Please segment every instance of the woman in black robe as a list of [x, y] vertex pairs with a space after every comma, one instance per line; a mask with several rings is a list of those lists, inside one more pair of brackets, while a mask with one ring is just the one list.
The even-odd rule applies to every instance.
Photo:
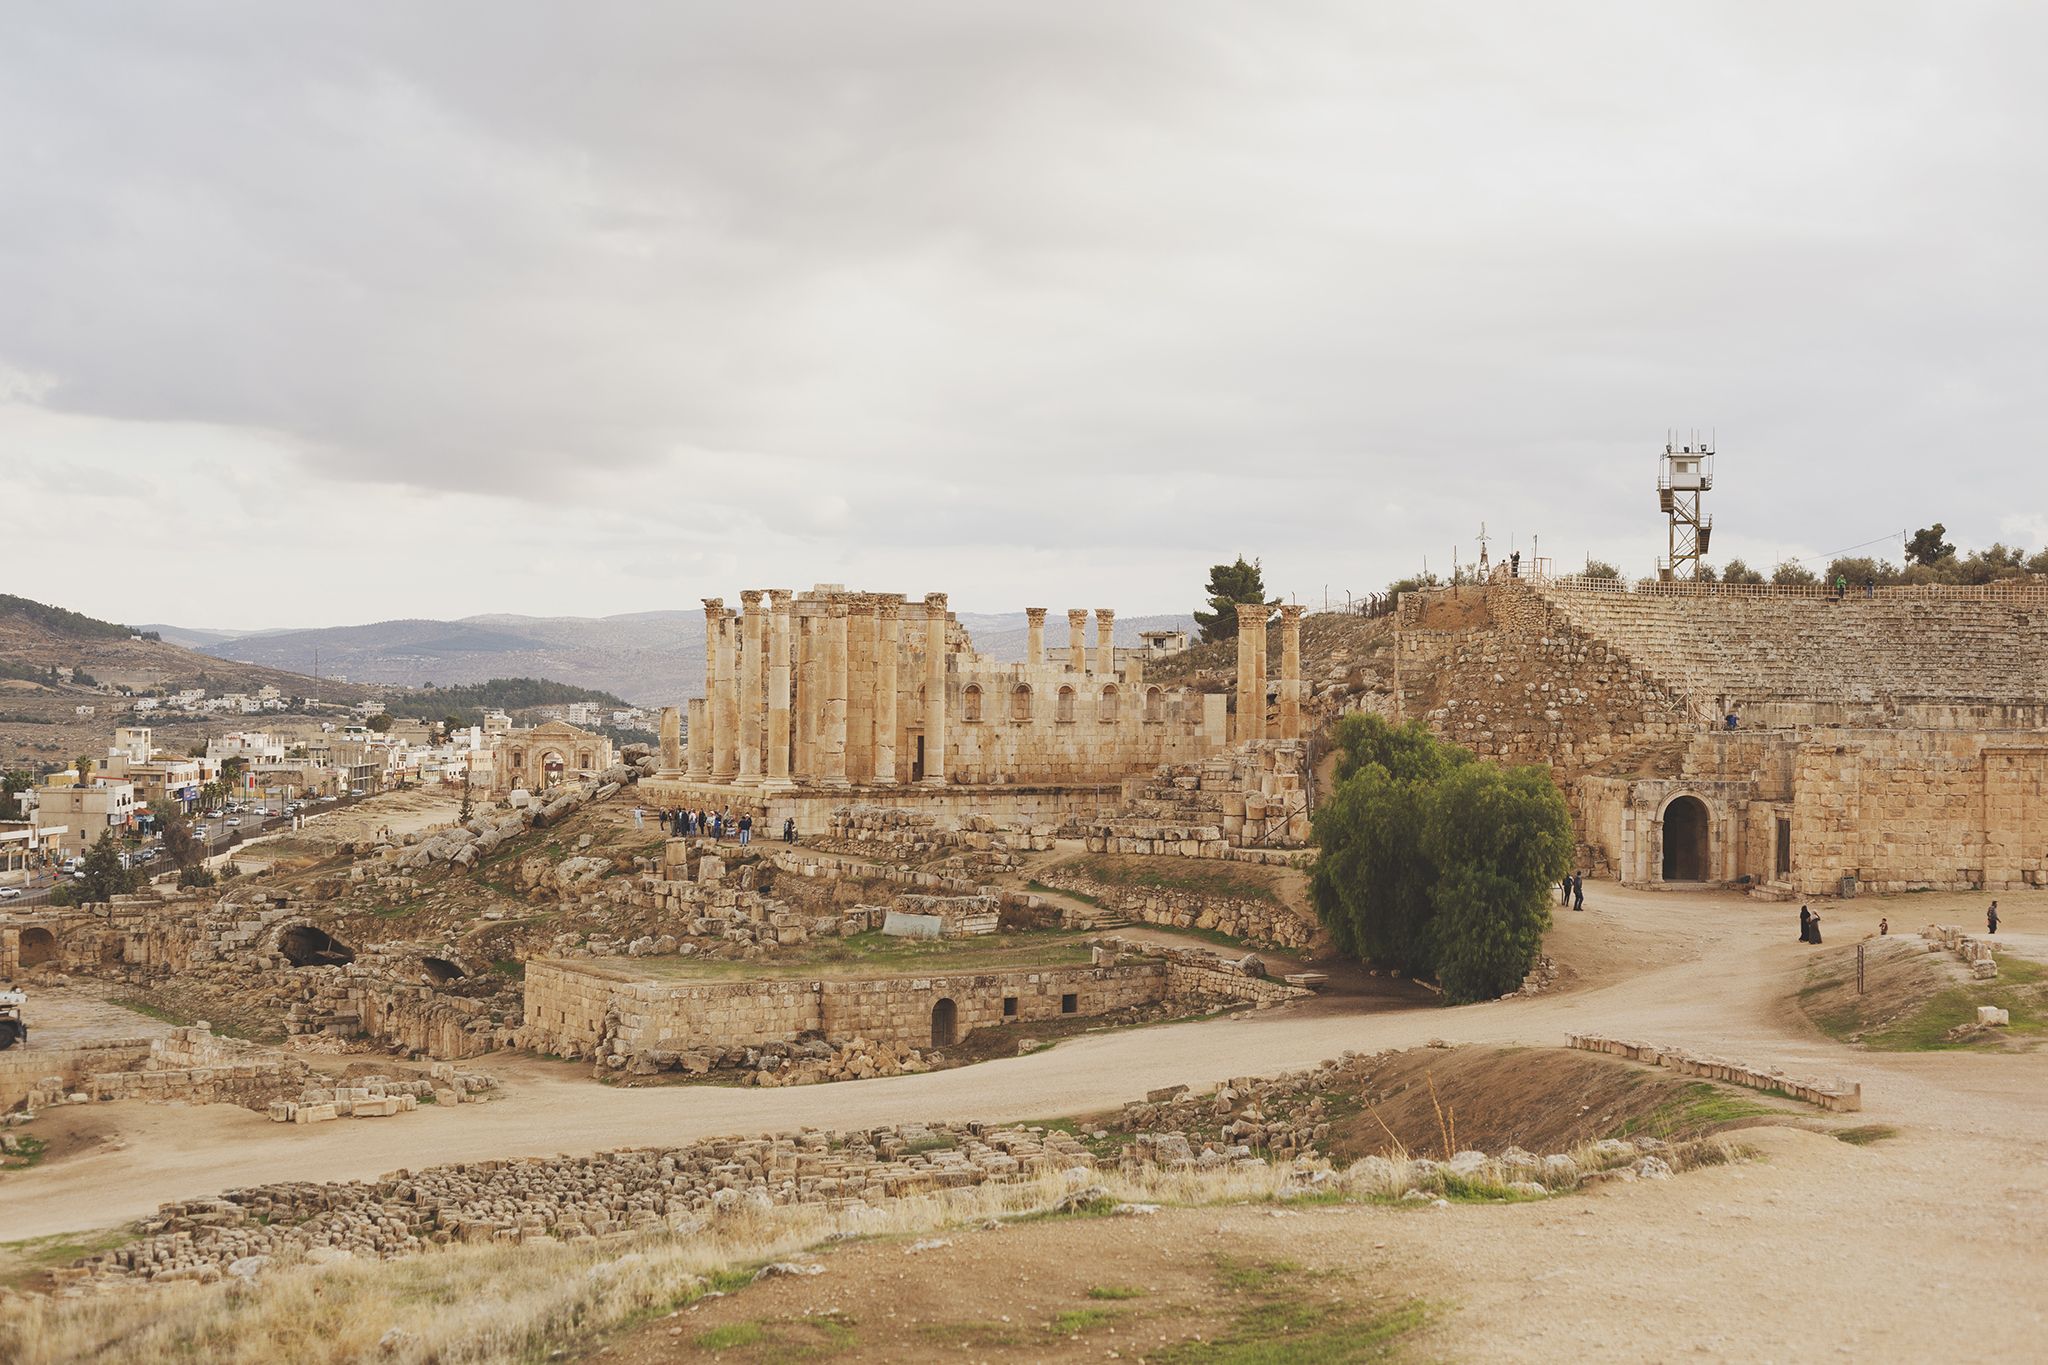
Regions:
[[1821, 916], [1816, 912], [1811, 915], [1808, 925], [1809, 942], [1817, 946], [1822, 943], [1821, 928]]
[[1812, 916], [1809, 907], [1802, 905], [1799, 916], [1800, 924], [1799, 941], [1803, 943], [1810, 942]]

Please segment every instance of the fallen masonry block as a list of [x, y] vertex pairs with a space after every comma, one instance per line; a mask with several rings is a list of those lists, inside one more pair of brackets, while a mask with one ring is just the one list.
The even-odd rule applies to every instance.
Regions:
[[2009, 1011], [2005, 1008], [1990, 1006], [1978, 1006], [1977, 1011], [1977, 1023], [1981, 1026], [2010, 1026]]

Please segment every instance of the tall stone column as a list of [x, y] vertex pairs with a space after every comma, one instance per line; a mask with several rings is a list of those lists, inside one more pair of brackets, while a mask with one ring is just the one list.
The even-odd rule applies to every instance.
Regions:
[[1069, 609], [1067, 613], [1069, 628], [1069, 668], [1076, 672], [1087, 672], [1086, 640], [1085, 636], [1088, 613], [1087, 609]]
[[1282, 634], [1280, 681], [1278, 699], [1278, 738], [1285, 740], [1301, 739], [1302, 728], [1301, 624], [1305, 609], [1302, 605], [1283, 605], [1279, 609]]
[[1048, 609], [1043, 607], [1030, 607], [1026, 609], [1027, 621], [1027, 665], [1038, 666], [1044, 662], [1044, 627]]
[[848, 603], [842, 598], [829, 602], [824, 645], [825, 707], [822, 741], [822, 781], [825, 786], [849, 786], [847, 771]]
[[877, 630], [874, 678], [874, 738], [873, 783], [887, 787], [896, 783], [896, 752], [898, 725], [898, 667], [900, 647], [900, 596], [884, 595], [876, 601]]
[[814, 632], [815, 622], [806, 604], [804, 609], [793, 616], [794, 694], [792, 706], [793, 746], [793, 774], [799, 784], [814, 781], [819, 773], [816, 754], [819, 685], [816, 672], [817, 643]]
[[662, 706], [659, 712], [659, 728], [658, 732], [660, 749], [661, 777], [673, 777], [682, 772], [681, 719], [679, 709], [674, 706]]
[[1238, 625], [1237, 675], [1236, 686], [1237, 720], [1233, 738], [1238, 744], [1260, 737], [1263, 724], [1263, 696], [1260, 687], [1258, 658], [1263, 655], [1263, 633], [1261, 626], [1265, 609], [1263, 605], [1241, 603], [1237, 605]]
[[872, 779], [874, 740], [874, 661], [877, 632], [874, 595], [854, 594], [849, 601], [848, 632], [847, 741], [847, 771], [849, 779], [857, 785]]
[[693, 716], [692, 739], [701, 731], [704, 766], [700, 776], [707, 781], [713, 778], [716, 768], [719, 683], [718, 662], [719, 638], [725, 611], [722, 598], [703, 599], [705, 611], [705, 696], [701, 724]]
[[1253, 652], [1255, 712], [1252, 738], [1263, 739], [1270, 737], [1266, 716], [1266, 699], [1268, 691], [1268, 633], [1267, 620], [1271, 609], [1262, 604], [1259, 608], [1254, 627], [1256, 639]]
[[712, 781], [731, 782], [737, 777], [739, 756], [739, 680], [737, 674], [737, 613], [726, 609], [721, 614], [717, 635], [717, 687], [713, 733], [713, 762]]
[[743, 590], [739, 669], [739, 750], [737, 778], [742, 784], [757, 786], [761, 780], [765, 727], [764, 657], [766, 638], [762, 590]]
[[1095, 612], [1097, 647], [1096, 671], [1105, 677], [1113, 677], [1115, 673], [1113, 630], [1115, 613], [1113, 609], [1098, 608]]
[[946, 759], [947, 598], [944, 593], [930, 593], [925, 596], [926, 622], [926, 674], [923, 719], [925, 746], [924, 783], [942, 787], [947, 782]]
[[791, 736], [791, 593], [787, 590], [771, 590], [770, 635], [767, 710], [767, 758], [764, 786], [770, 789], [783, 790], [792, 787], [790, 754]]
[[710, 725], [707, 718], [708, 702], [705, 698], [687, 700], [685, 710], [687, 719], [685, 740], [689, 778], [698, 781], [708, 780], [710, 766]]

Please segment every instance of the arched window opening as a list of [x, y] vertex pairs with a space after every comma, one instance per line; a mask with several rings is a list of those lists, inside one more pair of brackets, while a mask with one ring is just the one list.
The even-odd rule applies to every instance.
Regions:
[[1062, 686], [1057, 693], [1056, 704], [1056, 722], [1061, 723], [1072, 723], [1075, 719], [1075, 690], [1069, 686]]

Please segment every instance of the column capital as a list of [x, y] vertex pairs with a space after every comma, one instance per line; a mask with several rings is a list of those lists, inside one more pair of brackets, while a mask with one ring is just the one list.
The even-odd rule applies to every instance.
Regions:
[[1076, 608], [1065, 611], [1070, 627], [1080, 629], [1085, 627], [1090, 613], [1088, 609], [1082, 608]]
[[1046, 619], [1048, 612], [1048, 608], [1042, 607], [1026, 607], [1025, 612], [1029, 621], [1035, 624], [1042, 624]]
[[1283, 624], [1298, 624], [1306, 612], [1306, 606], [1299, 604], [1283, 604], [1277, 608]]
[[850, 613], [850, 604], [844, 597], [836, 596], [826, 603], [826, 616], [833, 618], [846, 618]]
[[724, 611], [724, 605], [723, 598], [701, 598], [708, 619], [715, 620], [721, 618]]
[[1093, 612], [1099, 622], [1112, 622], [1116, 616], [1115, 608], [1097, 608]]
[[903, 596], [899, 594], [877, 594], [874, 603], [876, 615], [879, 620], [898, 620], [904, 601]]
[[792, 591], [787, 589], [769, 589], [768, 593], [772, 608], [779, 613], [785, 611], [790, 607], [792, 600]]
[[1240, 626], [1262, 624], [1268, 619], [1272, 609], [1266, 603], [1237, 603], [1236, 609]]
[[750, 614], [757, 610], [765, 594], [763, 590], [753, 589], [751, 590], [742, 590], [740, 594], [740, 600], [745, 611]]
[[939, 591], [925, 594], [924, 601], [928, 617], [943, 619], [947, 613], [947, 594]]

